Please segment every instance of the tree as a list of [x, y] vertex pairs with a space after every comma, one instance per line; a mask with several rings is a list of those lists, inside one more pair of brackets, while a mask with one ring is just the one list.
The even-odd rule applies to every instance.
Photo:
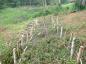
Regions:
[[79, 10], [82, 9], [84, 9], [86, 4], [86, 0], [76, 0], [76, 5]]
[[2, 6], [3, 4], [3, 2], [4, 1], [0, 0], [0, 8], [4, 7]]

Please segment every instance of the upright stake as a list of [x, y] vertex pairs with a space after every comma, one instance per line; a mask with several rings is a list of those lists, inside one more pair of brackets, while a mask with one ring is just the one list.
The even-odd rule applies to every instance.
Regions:
[[23, 49], [23, 54], [24, 54], [28, 47], [26, 46], [24, 50]]
[[2, 64], [1, 60], [0, 63], [1, 64]]
[[25, 49], [24, 49], [22, 54], [21, 55], [18, 63], [20, 63], [22, 60], [23, 56], [25, 53], [28, 47], [26, 45]]
[[21, 38], [21, 46], [23, 46], [24, 40], [24, 35], [22, 33]]
[[57, 24], [58, 26], [59, 19], [57, 15], [56, 22], [57, 20]]
[[45, 33], [45, 38], [48, 34], [48, 29], [45, 23], [46, 18], [45, 17], [44, 15], [44, 21], [43, 22]]
[[17, 64], [16, 57], [16, 48], [13, 49], [13, 54], [14, 64]]
[[55, 28], [55, 22], [53, 17], [53, 15], [51, 19], [52, 23], [52, 27]]
[[58, 33], [58, 28], [59, 30], [58, 23], [59, 25], [58, 21], [59, 23], [58, 16], [56, 20], [57, 22], [57, 35]]
[[29, 35], [28, 37], [28, 32], [26, 32], [27, 36], [26, 40], [27, 38], [26, 43], [28, 43], [28, 41]]
[[77, 64], [79, 64], [81, 60], [81, 56], [83, 52], [84, 48], [84, 46], [80, 46], [79, 51], [77, 55]]
[[38, 19], [36, 17], [35, 22], [36, 26], [38, 26]]
[[69, 43], [72, 41], [73, 33], [71, 33], [69, 41]]
[[73, 39], [71, 43], [71, 49], [70, 56], [72, 59], [74, 52], [74, 43], [76, 42], [74, 42], [76, 38], [74, 36]]
[[62, 38], [63, 32], [63, 27], [61, 26], [60, 38]]
[[59, 27], [58, 25], [56, 29], [57, 33], [58, 34]]
[[33, 35], [33, 28], [34, 30], [33, 25], [30, 32], [30, 41], [32, 39]]
[[80, 63], [82, 64], [82, 59], [80, 59]]

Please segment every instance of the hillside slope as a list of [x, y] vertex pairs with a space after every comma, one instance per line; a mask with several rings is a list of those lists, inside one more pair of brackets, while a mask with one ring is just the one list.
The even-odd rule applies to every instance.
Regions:
[[[85, 46], [86, 42], [85, 44], [86, 36], [86, 14], [85, 16], [86, 11], [79, 11], [81, 12], [72, 13], [68, 15], [62, 16], [60, 17], [59, 15], [59, 25], [57, 25], [57, 16], [49, 16], [43, 17], [45, 16], [38, 18], [38, 25], [36, 25], [36, 22], [32, 22], [27, 25], [26, 27], [20, 34], [19, 40], [15, 41], [17, 40], [11, 42], [11, 43], [13, 46], [8, 45], [11, 49], [9, 53], [5, 53], [8, 54], [7, 56], [5, 54], [1, 55], [4, 57], [0, 60], [4, 63], [9, 64], [7, 63], [11, 64], [13, 63], [12, 50], [15, 46], [16, 48], [17, 48], [16, 52], [18, 55], [17, 60], [18, 58], [17, 62], [19, 62], [21, 64], [49, 64], [76, 64], [76, 55], [80, 46], [83, 45]], [[70, 38], [70, 33], [73, 33], [74, 34], [72, 38], [75, 37], [76, 37], [75, 42], [75, 44], [76, 42], [75, 47], [76, 45], [75, 50], [76, 48], [73, 59], [69, 59], [70, 53], [70, 42], [71, 42], [69, 38]], [[5, 34], [7, 32], [7, 34], [8, 32], [10, 36], [12, 34], [6, 29], [2, 29], [2, 27], [0, 31], [2, 32], [1, 35], [2, 33], [6, 35], [2, 37], [7, 39], [8, 37], [5, 37], [6, 36], [8, 36], [8, 35]], [[83, 58], [82, 56], [83, 62], [84, 64], [86, 60], [85, 57], [86, 55], [84, 50]], [[62, 33], [64, 34], [61, 35], [61, 32], [61, 28], [63, 28]], [[55, 20], [54, 24], [52, 24], [53, 20]], [[13, 34], [13, 36], [17, 37], [17, 35]], [[19, 45], [19, 44], [21, 45], [18, 49], [17, 47]], [[4, 58], [6, 57], [10, 58], [8, 59]], [[52, 21], [52, 17], [54, 17], [53, 19]], [[59, 27], [59, 29], [56, 28]], [[10, 53], [10, 56], [8, 56], [9, 55]], [[19, 60], [21, 59], [22, 61]], [[2, 61], [5, 60], [7, 61]], [[10, 38], [9, 39], [10, 41]], [[85, 43], [82, 43], [83, 42]], [[60, 36], [62, 37], [59, 36], [62, 35]]]
[[71, 30], [75, 32], [77, 35], [78, 36], [85, 37], [85, 41], [86, 39], [86, 10], [82, 11], [81, 11], [73, 13], [63, 16], [62, 15], [61, 21], [62, 21], [68, 26], [66, 27], [71, 27], [72, 29]]

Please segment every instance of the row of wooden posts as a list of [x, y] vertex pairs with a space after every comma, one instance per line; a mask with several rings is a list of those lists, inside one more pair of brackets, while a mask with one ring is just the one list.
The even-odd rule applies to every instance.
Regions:
[[[80, 64], [78, 63], [82, 64], [82, 60], [81, 57], [83, 53], [84, 49], [84, 46], [80, 46], [79, 51], [77, 55], [76, 61], [77, 59], [77, 64]], [[74, 36], [71, 43], [71, 46], [70, 57], [72, 60], [74, 53], [74, 47], [75, 43], [74, 45], [75, 42], [74, 42], [76, 38]], [[16, 48], [13, 49], [13, 54], [14, 64], [17, 64], [16, 55]], [[27, 45], [23, 52], [22, 54], [24, 54], [27, 48]], [[21, 62], [21, 57], [20, 60]]]
[[[70, 58], [72, 58], [74, 54], [75, 41], [76, 37], [74, 37], [73, 36], [73, 34], [71, 34], [70, 38], [71, 45]], [[77, 64], [81, 63], [82, 64], [81, 56], [83, 52], [84, 48], [84, 46], [80, 46], [79, 51], [77, 55]], [[31, 36], [30, 40], [31, 40], [33, 36], [32, 37], [33, 33], [32, 35], [34, 29], [36, 28], [34, 27], [36, 26], [39, 25], [38, 20], [37, 18], [35, 21], [35, 26], [34, 26], [32, 26], [30, 33], [30, 38]], [[52, 26], [54, 29], [57, 23], [57, 33], [58, 31], [58, 23], [59, 21], [57, 16], [56, 23], [55, 22], [53, 17], [51, 18], [52, 22]], [[17, 64], [16, 57], [16, 48], [14, 48], [13, 51], [14, 63], [15, 64]], [[60, 34], [60, 38], [62, 38], [63, 32], [63, 26], [61, 26]], [[23, 53], [25, 53], [25, 52], [27, 48], [27, 45], [26, 48], [25, 48]], [[45, 22], [44, 25], [45, 29], [46, 27], [45, 26]], [[46, 31], [47, 33], [47, 28]], [[72, 38], [73, 37], [73, 40]], [[72, 40], [72, 43], [71, 41]]]
[[[82, 64], [82, 62], [81, 58], [84, 48], [83, 46], [80, 46], [79, 51], [77, 55], [77, 64], [80, 64], [78, 63]], [[14, 48], [13, 51], [13, 56], [14, 64], [17, 64], [17, 60], [15, 59], [17, 59], [16, 54], [16, 48]], [[72, 48], [73, 45], [71, 45], [71, 55], [70, 56], [72, 59], [74, 52], [73, 54], [74, 50], [73, 52], [74, 48]], [[27, 48], [27, 46], [24, 50], [23, 54], [24, 54]], [[21, 57], [19, 61], [20, 63], [21, 59]], [[2, 64], [1, 61], [0, 64]]]
[[[23, 52], [21, 55], [20, 60], [19, 58], [19, 62], [17, 62], [17, 58], [16, 53], [17, 49], [18, 49], [19, 45], [17, 45], [17, 48], [14, 48], [13, 49], [13, 56], [14, 64], [20, 63], [21, 62], [21, 58], [23, 54], [24, 54], [28, 47], [27, 45], [24, 47]], [[76, 37], [72, 35], [74, 34], [71, 34], [70, 39], [70, 41], [69, 41], [71, 44], [70, 57], [71, 58], [73, 58], [75, 46], [75, 43]], [[35, 19], [35, 23], [34, 26], [31, 27], [30, 31], [29, 35], [30, 33], [30, 39], [28, 41], [28, 36], [29, 38], [28, 33], [27, 31], [27, 35], [26, 42], [27, 42], [33, 38], [33, 30], [35, 30], [35, 27], [39, 25], [38, 20], [39, 19]], [[80, 46], [79, 51], [77, 55], [76, 61], [77, 59], [77, 64], [81, 63], [82, 64], [82, 59], [81, 58], [84, 48], [84, 46]], [[58, 32], [59, 26], [58, 28], [59, 22], [58, 16], [56, 19], [56, 22], [53, 17], [51, 17], [52, 25], [53, 29], [54, 28], [57, 26], [56, 30], [57, 28], [57, 32]], [[63, 34], [63, 26], [61, 26], [60, 29], [60, 36], [58, 37], [62, 38]], [[24, 42], [23, 41], [24, 35], [22, 35], [20, 40], [19, 41], [21, 41], [21, 46], [22, 46]], [[44, 22], [44, 27], [46, 28], [46, 26]], [[44, 29], [47, 31], [45, 32], [48, 32], [47, 29]], [[2, 62], [0, 62], [0, 64], [2, 64]], [[18, 43], [19, 43], [20, 42], [18, 42]]]

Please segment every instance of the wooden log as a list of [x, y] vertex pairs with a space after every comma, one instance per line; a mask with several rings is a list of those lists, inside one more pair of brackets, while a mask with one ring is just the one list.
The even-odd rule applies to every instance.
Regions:
[[77, 55], [77, 64], [79, 64], [81, 59], [82, 53], [83, 55], [84, 46], [80, 46], [79, 51]]
[[16, 58], [17, 60], [16, 55], [16, 48], [14, 48], [13, 51], [13, 58], [14, 64], [17, 64]]

